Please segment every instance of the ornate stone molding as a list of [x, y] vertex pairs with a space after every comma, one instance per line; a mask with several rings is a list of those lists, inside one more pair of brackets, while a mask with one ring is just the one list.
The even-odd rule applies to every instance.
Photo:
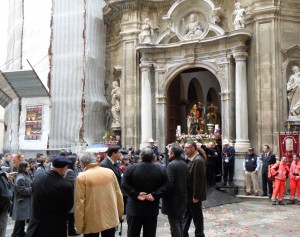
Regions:
[[216, 35], [224, 35], [225, 31], [221, 27], [215, 24], [220, 20], [221, 8], [219, 7], [215, 7], [214, 3], [210, 0], [195, 1], [189, 0], [183, 0], [181, 1], [176, 1], [169, 10], [167, 14], [162, 19], [169, 21], [171, 31], [175, 32], [177, 36], [181, 41], [205, 38], [207, 34], [211, 31], [215, 32]]

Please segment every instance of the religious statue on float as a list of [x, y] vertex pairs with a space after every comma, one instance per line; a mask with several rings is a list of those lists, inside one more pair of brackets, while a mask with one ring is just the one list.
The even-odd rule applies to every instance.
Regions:
[[189, 114], [187, 117], [187, 124], [188, 134], [194, 135], [204, 133], [205, 126], [205, 122], [203, 119], [203, 104], [200, 102], [196, 103], [198, 104], [194, 104], [192, 108], [190, 109]]
[[217, 122], [217, 112], [218, 108], [217, 106], [213, 104], [209, 104], [207, 108], [206, 120], [208, 132], [209, 134], [213, 133], [213, 131], [214, 127]]

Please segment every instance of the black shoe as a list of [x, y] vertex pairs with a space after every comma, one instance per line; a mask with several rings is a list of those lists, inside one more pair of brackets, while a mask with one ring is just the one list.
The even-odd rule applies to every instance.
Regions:
[[286, 205], [282, 202], [277, 203], [280, 205]]
[[75, 230], [71, 230], [73, 231], [68, 232], [68, 236], [78, 236], [81, 234], [78, 234]]
[[233, 182], [229, 182], [229, 186], [232, 187], [234, 186]]
[[276, 205], [276, 201], [272, 201], [272, 205]]
[[289, 204], [295, 204], [295, 200], [290, 200], [286, 203]]
[[227, 183], [225, 182], [223, 182], [222, 186], [227, 186]]
[[269, 195], [265, 194], [262, 194], [261, 197], [267, 197]]

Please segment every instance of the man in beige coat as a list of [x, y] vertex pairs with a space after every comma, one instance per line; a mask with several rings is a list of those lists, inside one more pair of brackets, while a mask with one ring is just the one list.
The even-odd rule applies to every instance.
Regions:
[[109, 169], [100, 167], [95, 161], [89, 153], [84, 153], [80, 158], [81, 165], [85, 170], [79, 174], [75, 182], [75, 221], [78, 233], [82, 233], [84, 237], [98, 237], [100, 231], [102, 237], [115, 237], [115, 228], [119, 223], [119, 218], [122, 218], [124, 207], [122, 194], [116, 177], [113, 171]]

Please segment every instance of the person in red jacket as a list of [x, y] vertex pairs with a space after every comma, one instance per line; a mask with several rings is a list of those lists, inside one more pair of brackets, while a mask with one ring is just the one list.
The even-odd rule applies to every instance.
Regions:
[[281, 161], [274, 164], [271, 169], [272, 174], [275, 178], [273, 186], [272, 203], [272, 205], [276, 205], [276, 200], [278, 197], [278, 204], [280, 205], [284, 205], [283, 200], [284, 196], [285, 184], [287, 177], [288, 179], [289, 170], [289, 166], [285, 163], [287, 162], [287, 158], [283, 156], [281, 159]]
[[293, 161], [290, 168], [290, 199], [288, 203], [286, 204], [295, 204], [295, 197], [296, 189], [298, 189], [298, 203], [296, 204], [300, 205], [300, 160], [299, 153], [295, 153], [293, 157]]

